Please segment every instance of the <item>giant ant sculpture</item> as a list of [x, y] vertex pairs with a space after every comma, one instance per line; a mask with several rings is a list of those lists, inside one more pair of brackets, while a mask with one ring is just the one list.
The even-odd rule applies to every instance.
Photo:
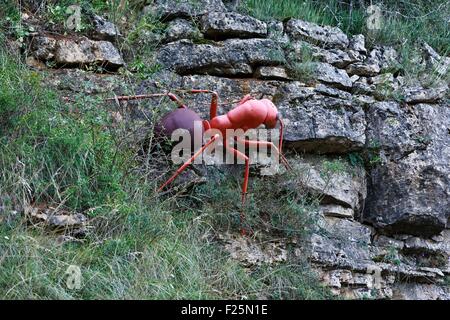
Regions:
[[[165, 115], [155, 129], [167, 137], [170, 137], [173, 131], [177, 129], [186, 129], [192, 133], [195, 121], [202, 121], [204, 131], [211, 129], [218, 129], [221, 135], [215, 134], [198, 150], [166, 181], [159, 187], [158, 192], [168, 185], [199, 156], [209, 147], [216, 143], [220, 138], [223, 139], [225, 150], [245, 162], [244, 181], [242, 187], [242, 208], [244, 207], [248, 187], [249, 169], [249, 157], [240, 151], [230, 146], [227, 142], [230, 137], [227, 136], [227, 129], [241, 129], [245, 132], [250, 129], [255, 129], [262, 125], [269, 129], [274, 129], [279, 121], [280, 126], [279, 147], [277, 148], [272, 142], [259, 140], [249, 140], [233, 136], [236, 142], [244, 145], [247, 147], [255, 147], [262, 146], [271, 148], [288, 170], [291, 167], [282, 153], [283, 133], [283, 123], [276, 107], [269, 99], [255, 99], [248, 95], [244, 96], [231, 111], [222, 115], [217, 115], [218, 103], [219, 98], [216, 92], [209, 90], [202, 90], [194, 89], [183, 91], [192, 94], [206, 93], [212, 95], [210, 107], [210, 120], [202, 120], [198, 114], [190, 109], [173, 93], [162, 93], [127, 96], [117, 96], [106, 100], [123, 101], [145, 99], [166, 96], [178, 105], [178, 109], [172, 111]], [[241, 225], [245, 217], [243, 211], [241, 211]], [[241, 227], [241, 234], [245, 234], [245, 229]]]

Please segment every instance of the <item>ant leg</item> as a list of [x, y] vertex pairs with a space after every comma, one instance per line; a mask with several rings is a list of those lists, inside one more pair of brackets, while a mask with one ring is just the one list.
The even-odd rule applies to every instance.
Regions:
[[190, 89], [192, 90], [187, 90], [186, 92], [194, 94], [201, 93], [208, 93], [212, 94], [210, 109], [210, 120], [216, 117], [217, 115], [218, 101], [219, 97], [217, 92], [209, 90], [199, 89]]
[[237, 142], [245, 145], [246, 146], [252, 147], [263, 146], [269, 147], [273, 149], [278, 157], [279, 157], [283, 164], [288, 170], [292, 170], [292, 168], [289, 163], [285, 157], [275, 145], [271, 142], [260, 140], [262, 141], [256, 140], [245, 140], [241, 138], [237, 138], [236, 140]]
[[162, 184], [158, 191], [159, 192], [167, 185], [169, 184], [182, 172], [200, 155], [204, 152], [204, 150], [214, 142], [216, 141], [216, 139], [220, 136], [217, 134], [214, 136], [200, 149], [188, 160], [167, 180], [164, 184]]
[[245, 236], [246, 232], [243, 226], [243, 221], [245, 220], [244, 209], [248, 185], [249, 173], [249, 159], [246, 155], [239, 151], [229, 146], [226, 146], [226, 150], [230, 151], [235, 154], [238, 158], [245, 160], [245, 164], [244, 181], [242, 187], [242, 206], [240, 218], [241, 230], [241, 234]]
[[249, 94], [246, 95], [236, 104], [240, 105], [250, 100], [255, 99]]
[[159, 97], [166, 96], [176, 103], [179, 107], [186, 108], [186, 107], [183, 103], [175, 94], [169, 92], [167, 93], [146, 94], [139, 95], [123, 96], [117, 96], [113, 98], [108, 98], [104, 100], [107, 101], [113, 101], [111, 100], [124, 101], [135, 100], [146, 99], [155, 97]]

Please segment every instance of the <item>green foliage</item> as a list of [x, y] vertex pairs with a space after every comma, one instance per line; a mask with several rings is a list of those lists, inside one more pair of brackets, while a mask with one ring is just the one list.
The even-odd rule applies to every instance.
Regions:
[[[92, 99], [83, 95], [75, 98], [76, 103], [73, 107], [84, 115], [81, 119], [79, 113], [73, 113], [65, 104], [60, 102], [55, 93], [42, 87], [41, 78], [37, 73], [28, 71], [1, 51], [0, 58], [0, 101], [1, 129], [0, 160], [3, 168], [13, 168], [20, 163], [24, 166], [20, 178], [25, 180], [28, 189], [27, 193], [34, 195], [28, 200], [63, 203], [75, 210], [86, 210], [100, 203], [105, 204], [123, 201], [123, 193], [121, 182], [125, 166], [129, 165], [127, 158], [127, 149], [119, 150], [114, 137], [107, 128], [110, 121], [108, 114], [98, 107], [104, 102], [97, 99]], [[18, 186], [14, 182], [14, 172], [12, 171], [6, 182], [0, 188], [2, 192], [13, 192]]]
[[343, 160], [339, 158], [331, 161], [329, 160], [324, 161], [322, 165], [322, 169], [321, 173], [326, 176], [330, 176], [335, 174], [339, 174], [345, 172], [347, 168], [347, 163]]
[[287, 65], [290, 75], [294, 79], [308, 83], [314, 79], [314, 75], [317, 67], [316, 63], [319, 59], [313, 55], [312, 49], [308, 45], [304, 44], [297, 50], [294, 49], [292, 43], [285, 44], [285, 49], [290, 52], [290, 59], [288, 59], [289, 63]]
[[350, 164], [355, 167], [363, 167], [364, 165], [364, 160], [363, 156], [359, 153], [355, 152], [352, 152], [348, 154], [348, 159]]
[[398, 251], [394, 246], [393, 248], [392, 246], [388, 248], [388, 251], [384, 258], [384, 261], [388, 263], [391, 263], [395, 265], [399, 265], [401, 264], [401, 260], [400, 260]]
[[162, 22], [155, 16], [150, 13], [145, 14], [145, 15], [133, 17], [133, 27], [128, 33], [122, 45], [122, 49], [132, 62], [130, 66], [130, 70], [137, 73], [139, 77], [144, 79], [149, 77], [160, 69], [160, 67], [156, 62], [156, 48], [160, 45], [162, 37], [165, 31], [166, 24]]
[[294, 79], [308, 83], [309, 82], [313, 79], [314, 73], [316, 69], [316, 65], [314, 63], [308, 62], [297, 62], [292, 64], [290, 68], [290, 72], [292, 76]]
[[[266, 230], [265, 237], [275, 234], [281, 236], [303, 239], [315, 228], [315, 222], [317, 218], [318, 197], [311, 197], [298, 188], [291, 189], [278, 187], [285, 181], [294, 181], [299, 179], [300, 172], [296, 171], [288, 174], [265, 177], [251, 177], [248, 188], [248, 192], [245, 208], [245, 227], [251, 230]], [[203, 214], [214, 215], [214, 225], [218, 229], [231, 227], [235, 229], [240, 229], [241, 199], [240, 184], [242, 183], [241, 179], [237, 180], [229, 173], [215, 174], [214, 180], [195, 188], [196, 198], [208, 197], [208, 202], [200, 205], [197, 209]], [[196, 207], [190, 203], [185, 206]]]
[[370, 140], [367, 147], [365, 151], [365, 156], [366, 162], [369, 167], [374, 167], [380, 164], [382, 161], [380, 154], [380, 142], [377, 140]]
[[130, 71], [134, 72], [141, 79], [146, 79], [150, 77], [161, 69], [161, 66], [158, 64], [151, 64], [144, 62], [142, 58], [138, 57], [133, 62], [129, 64], [129, 67]]
[[241, 2], [240, 9], [242, 11], [263, 20], [269, 20], [273, 18], [280, 20], [282, 20], [293, 17], [321, 24], [331, 24], [333, 20], [330, 14], [323, 14], [327, 12], [322, 9], [311, 1], [303, 1], [301, 2], [293, 0], [282, 1], [270, 0], [245, 0]]
[[[0, 8], [0, 31], [5, 33], [16, 39], [21, 43], [23, 43], [30, 32], [34, 31], [31, 27], [31, 29], [24, 26], [21, 21], [21, 14], [15, 2], [11, 0], [5, 0], [5, 1]], [[5, 41], [2, 38], [1, 41]]]

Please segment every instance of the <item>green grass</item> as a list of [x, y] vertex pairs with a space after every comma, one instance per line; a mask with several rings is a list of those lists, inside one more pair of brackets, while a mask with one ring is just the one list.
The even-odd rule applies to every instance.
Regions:
[[[218, 233], [238, 233], [239, 229], [240, 191], [241, 175], [238, 180], [226, 174], [189, 192], [156, 197], [155, 188], [160, 179], [162, 159], [138, 157], [139, 143], [129, 143], [129, 133], [123, 126], [115, 124], [100, 97], [81, 95], [75, 97], [75, 103], [64, 102], [58, 93], [47, 88], [41, 75], [26, 69], [19, 60], [5, 53], [3, 41], [0, 50], [0, 299], [203, 299], [236, 298], [321, 299], [330, 297], [328, 290], [321, 286], [305, 260], [291, 255], [285, 263], [246, 268], [228, 254], [216, 237]], [[313, 223], [314, 201], [307, 201], [299, 194], [286, 192], [272, 197], [270, 201], [261, 197], [273, 189], [276, 178], [252, 178], [247, 225], [257, 232], [264, 226], [264, 237], [297, 237], [300, 241]], [[75, 241], [60, 243], [59, 235], [41, 226], [32, 226], [23, 214], [23, 207], [30, 203], [58, 206], [69, 212], [81, 212], [89, 217], [89, 228], [85, 236]], [[67, 285], [67, 270], [70, 265], [80, 266], [82, 275], [81, 290], [71, 290]], [[268, 214], [268, 218], [261, 218], [262, 213]]]

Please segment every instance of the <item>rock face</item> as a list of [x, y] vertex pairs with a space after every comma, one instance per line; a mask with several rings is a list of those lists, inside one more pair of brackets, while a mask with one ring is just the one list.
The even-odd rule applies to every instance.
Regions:
[[293, 40], [287, 50], [290, 58], [295, 61], [302, 61], [304, 55], [309, 53], [314, 58], [321, 62], [327, 63], [339, 68], [344, 68], [350, 64], [361, 60], [361, 57], [357, 53], [349, 51], [348, 52], [340, 49], [335, 48], [329, 49], [325, 49], [302, 40]]
[[194, 26], [192, 22], [184, 19], [175, 19], [169, 22], [165, 33], [164, 42], [171, 42], [183, 39], [199, 38], [201, 35], [198, 29]]
[[300, 20], [292, 19], [287, 22], [286, 27], [286, 31], [291, 38], [297, 40], [302, 39], [325, 46], [327, 48], [339, 48], [344, 49], [348, 47], [349, 41], [347, 35], [342, 32], [339, 28], [326, 26], [320, 26], [316, 24]]
[[[321, 157], [312, 156], [301, 158], [289, 158], [295, 171], [301, 173], [296, 180], [287, 182], [284, 188], [293, 189], [304, 189], [309, 195], [320, 197], [320, 209], [323, 214], [327, 216], [336, 216], [353, 218], [355, 212], [359, 212], [366, 197], [366, 182], [364, 169], [347, 166], [341, 159], [326, 160]], [[337, 166], [339, 170], [333, 168]]]
[[370, 133], [371, 139], [378, 141], [385, 157], [383, 163], [372, 170], [371, 175], [371, 189], [366, 206], [365, 218], [376, 226], [390, 232], [413, 234], [421, 236], [429, 236], [440, 232], [447, 227], [448, 220], [450, 216], [450, 143], [449, 135], [450, 119], [450, 109], [446, 106], [440, 106], [423, 104], [417, 105], [409, 112], [400, 108], [396, 103], [381, 103], [375, 105], [370, 114]]
[[347, 73], [344, 71], [331, 66], [330, 64], [324, 63], [317, 63], [313, 65], [313, 71], [315, 78], [322, 82], [335, 86], [342, 89], [349, 89], [352, 87], [352, 83]]
[[202, 31], [208, 38], [228, 38], [237, 37], [242, 38], [263, 37], [267, 36], [267, 25], [263, 22], [251, 17], [232, 12], [210, 12], [202, 17], [200, 21]]
[[161, 48], [158, 54], [158, 60], [164, 65], [180, 74], [206, 74], [222, 76], [239, 76], [252, 75], [254, 67], [264, 65], [277, 65], [284, 62], [284, 53], [271, 39], [252, 39], [246, 40], [234, 39], [230, 39], [219, 43], [213, 44], [195, 44], [187, 40], [183, 40], [171, 43]]
[[[366, 120], [362, 107], [357, 102], [353, 102], [348, 94], [331, 88], [327, 93], [324, 86], [318, 86], [318, 90], [308, 87], [304, 87], [298, 82], [293, 82], [280, 87], [275, 100], [287, 125], [285, 136], [285, 141], [293, 147], [301, 151], [325, 153], [343, 153], [362, 148], [365, 143]], [[334, 90], [335, 96], [331, 92]]]
[[75, 67], [87, 65], [99, 65], [114, 70], [123, 65], [124, 62], [119, 52], [111, 42], [105, 41], [95, 41], [84, 38], [77, 39], [65, 38], [56, 38], [44, 36], [34, 38], [32, 43], [33, 55], [38, 59], [48, 62], [54, 61], [57, 65], [67, 67]]
[[412, 104], [421, 103], [435, 103], [444, 98], [445, 95], [448, 89], [448, 84], [442, 83], [434, 87], [426, 89], [420, 86], [412, 87], [408, 87], [403, 90], [404, 98], [406, 103]]
[[355, 75], [369, 77], [377, 75], [380, 71], [380, 67], [378, 63], [376, 61], [368, 59], [367, 61], [354, 63], [349, 65], [346, 71], [350, 75]]
[[190, 1], [168, 0], [156, 0], [153, 5], [147, 6], [144, 10], [145, 13], [150, 11], [154, 12], [158, 15], [165, 19], [169, 19], [183, 17], [196, 17], [207, 13], [216, 11], [219, 12], [225, 12], [227, 11], [225, 6], [221, 0], [196, 0]]
[[114, 41], [116, 37], [117, 37], [121, 36], [120, 32], [115, 24], [112, 23], [108, 21], [102, 17], [94, 14], [93, 19], [94, 27], [94, 31], [93, 33], [94, 39], [101, 40]]
[[[449, 252], [445, 253], [436, 265], [429, 260], [420, 259], [425, 255], [439, 255], [439, 249], [433, 249], [432, 253], [421, 248], [416, 250], [410, 250], [406, 248], [407, 241], [382, 236], [372, 240], [373, 229], [351, 220], [332, 217], [326, 217], [320, 224], [318, 231], [311, 238], [311, 261], [318, 269], [322, 279], [332, 290], [335, 294], [348, 298], [382, 298], [405, 299], [448, 299], [449, 290], [443, 284], [445, 275], [441, 270], [448, 267]], [[433, 242], [434, 248], [440, 247], [439, 242]], [[409, 279], [405, 284], [402, 279]]]
[[423, 52], [426, 63], [428, 68], [435, 71], [439, 76], [445, 76], [448, 72], [450, 65], [450, 57], [443, 57], [438, 54], [433, 48], [426, 43], [424, 42], [422, 45]]
[[87, 219], [82, 213], [71, 213], [57, 208], [47, 207], [42, 204], [40, 205], [29, 205], [25, 206], [24, 211], [25, 215], [31, 223], [42, 225], [51, 230], [59, 232], [70, 233], [74, 235], [80, 235], [86, 232]]
[[284, 67], [275, 67], [261, 66], [256, 69], [254, 76], [259, 79], [270, 80], [291, 80]]

